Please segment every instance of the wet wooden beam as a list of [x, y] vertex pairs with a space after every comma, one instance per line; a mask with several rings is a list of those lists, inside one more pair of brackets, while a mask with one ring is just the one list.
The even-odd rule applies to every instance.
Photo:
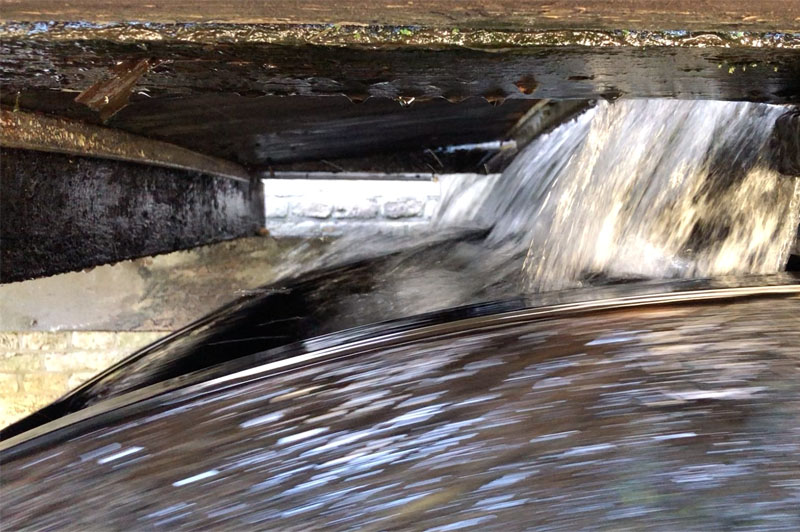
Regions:
[[77, 121], [18, 111], [1, 110], [0, 115], [0, 146], [75, 155], [87, 156], [133, 162], [181, 170], [188, 170], [249, 183], [250, 177], [246, 170], [238, 164], [192, 151], [173, 144], [146, 138], [118, 130]]
[[[510, 100], [501, 105], [492, 105], [480, 98], [453, 104], [444, 100], [424, 101], [407, 105], [385, 98], [376, 98], [357, 104], [342, 96], [318, 97], [245, 97], [234, 94], [219, 94], [163, 99], [141, 99], [125, 108], [103, 126], [88, 124], [79, 120], [99, 121], [99, 117], [85, 107], [75, 104], [71, 93], [48, 91], [24, 94], [17, 102], [21, 108], [34, 108], [39, 114], [4, 111], [7, 122], [21, 123], [0, 133], [0, 140], [9, 146], [10, 136], [22, 141], [13, 146], [114, 158], [189, 168], [219, 175], [245, 176], [245, 170], [234, 161], [251, 168], [263, 168], [305, 161], [324, 161], [323, 170], [341, 170], [335, 160], [367, 157], [378, 154], [398, 154], [409, 163], [390, 171], [407, 172], [456, 171], [452, 167], [446, 170], [435, 157], [423, 153], [444, 146], [492, 141], [503, 138], [536, 100]], [[412, 152], [422, 154], [425, 162], [416, 165]], [[70, 120], [52, 118], [42, 113], [70, 116]], [[385, 161], [375, 169], [388, 172]], [[51, 124], [47, 132], [43, 130], [43, 123]], [[347, 162], [340, 167], [353, 170]], [[36, 117], [32, 121], [21, 117]]]
[[117, 160], [101, 159], [3, 147], [0, 154], [0, 282], [5, 283], [71, 271], [132, 258], [147, 256], [255, 234], [263, 222], [262, 184], [257, 180], [252, 188], [248, 183], [181, 170]]
[[289, 2], [282, 0], [205, 0], [201, 2], [181, 0], [138, 2], [121, 2], [110, 0], [4, 0], [0, 14], [3, 20], [18, 21], [52, 20], [106, 22], [132, 21], [174, 22], [283, 23], [307, 24], [312, 23], [416, 25], [447, 27], [525, 28], [556, 29], [572, 28], [589, 29], [685, 29], [690, 30], [741, 29], [765, 31], [797, 31], [800, 15], [800, 3], [793, 0], [631, 0], [441, 0], [425, 2], [375, 0], [300, 0]]
[[495, 102], [510, 98], [588, 99], [608, 96], [665, 97], [760, 101], [774, 103], [795, 103], [800, 95], [800, 48], [783, 46], [714, 46], [714, 38], [701, 46], [591, 46], [576, 44], [521, 46], [502, 50], [466, 48], [456, 44], [437, 48], [418, 46], [371, 47], [219, 42], [215, 44], [168, 41], [49, 40], [39, 41], [17, 38], [4, 40], [5, 53], [0, 72], [4, 103], [15, 105], [16, 93], [64, 91], [72, 98], [106, 78], [117, 63], [147, 59], [160, 62], [133, 86], [130, 103], [203, 94], [236, 94], [246, 96], [319, 96], [344, 95], [356, 102], [375, 96], [401, 100], [441, 98], [457, 101], [476, 96]]
[[531, 100], [515, 100], [494, 106], [481, 99], [472, 99], [455, 104], [442, 100], [416, 102], [407, 106], [387, 98], [375, 98], [356, 104], [341, 96], [319, 97], [241, 97], [233, 95], [206, 95], [179, 99], [139, 101], [122, 111], [108, 124], [144, 136], [159, 138], [244, 164], [252, 168], [292, 162], [367, 156], [373, 154], [418, 151], [456, 144], [490, 141], [503, 137], [535, 102]]

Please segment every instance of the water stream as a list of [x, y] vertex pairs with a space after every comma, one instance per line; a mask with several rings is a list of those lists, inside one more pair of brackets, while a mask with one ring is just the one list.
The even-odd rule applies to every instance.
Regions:
[[528, 145], [498, 180], [474, 188], [469, 197], [447, 197], [439, 214], [439, 225], [475, 223], [492, 229], [485, 242], [493, 254], [508, 258], [521, 273], [522, 288], [535, 292], [569, 288], [605, 279], [710, 277], [773, 273], [783, 270], [796, 231], [800, 204], [799, 180], [781, 175], [774, 170], [769, 155], [770, 138], [775, 119], [784, 111], [783, 107], [745, 103], [663, 100], [621, 100], [613, 104], [604, 102]]

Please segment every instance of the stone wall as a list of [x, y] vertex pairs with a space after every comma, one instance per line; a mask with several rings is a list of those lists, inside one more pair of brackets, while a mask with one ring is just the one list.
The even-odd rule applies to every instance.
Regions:
[[245, 293], [315, 260], [326, 248], [328, 239], [275, 239], [268, 236], [258, 236], [172, 253], [101, 266], [88, 271], [67, 273], [23, 282], [0, 284], [0, 427], [5, 426], [49, 403], [131, 353], [165, 335], [184, 326]]
[[126, 356], [164, 336], [166, 331], [140, 331], [130, 332], [94, 331], [64, 331], [52, 332], [27, 331], [23, 332], [0, 332], [0, 424], [1, 428], [46, 405]]
[[270, 179], [264, 181], [266, 227], [272, 235], [280, 237], [305, 237], [338, 236], [355, 231], [376, 234], [404, 235], [427, 227], [438, 206], [441, 194], [439, 181], [353, 180], [321, 179], [306, 180], [300, 179]]

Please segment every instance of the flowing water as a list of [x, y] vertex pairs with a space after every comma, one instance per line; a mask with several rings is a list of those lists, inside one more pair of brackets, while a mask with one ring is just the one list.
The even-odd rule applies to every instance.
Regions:
[[602, 310], [587, 314], [558, 313], [516, 323], [489, 316], [467, 327], [377, 346], [348, 357], [345, 349], [289, 369], [232, 374], [214, 384], [163, 393], [140, 405], [100, 414], [92, 424], [42, 439], [30, 449], [4, 457], [0, 513], [6, 530], [524, 530], [800, 531], [800, 352], [800, 294], [742, 300]]
[[796, 233], [800, 195], [798, 180], [778, 174], [770, 158], [770, 138], [775, 119], [786, 111], [782, 107], [745, 103], [659, 100], [621, 100], [613, 104], [604, 102], [527, 146], [500, 178], [476, 188], [471, 197], [447, 198], [444, 209], [439, 213], [440, 224], [474, 222], [492, 228], [486, 243], [494, 252], [507, 257], [520, 269], [523, 288], [537, 292], [576, 286], [602, 278], [679, 278], [774, 273], [783, 269]]
[[367, 241], [362, 236], [340, 239], [321, 263], [325, 265], [395, 253], [396, 259], [371, 268], [374, 290], [358, 296], [349, 308], [340, 308], [341, 325], [389, 319], [460, 305], [627, 281], [736, 277], [773, 274], [783, 271], [796, 238], [800, 208], [800, 179], [779, 174], [772, 159], [772, 130], [784, 107], [749, 103], [663, 100], [620, 100], [612, 104], [604, 101], [526, 146], [502, 175], [443, 181], [443, 198], [428, 238], [410, 237], [405, 242]]

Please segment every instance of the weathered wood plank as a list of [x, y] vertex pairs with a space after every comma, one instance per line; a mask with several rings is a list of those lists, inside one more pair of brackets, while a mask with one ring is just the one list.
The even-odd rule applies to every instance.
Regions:
[[259, 200], [262, 188], [260, 182], [254, 186], [229, 179], [149, 165], [28, 150], [1, 148], [0, 160], [0, 282], [11, 282], [85, 268], [116, 261], [168, 252], [254, 234], [263, 222], [263, 201]]
[[48, 41], [40, 42], [13, 40], [4, 42], [6, 53], [0, 68], [5, 103], [14, 92], [37, 89], [81, 92], [105, 78], [118, 62], [152, 59], [160, 63], [138, 81], [131, 100], [232, 92], [245, 96], [344, 95], [359, 101], [371, 96], [394, 98], [446, 98], [455, 101], [478, 95], [496, 101], [508, 97], [570, 99], [586, 99], [605, 95], [750, 100], [778, 103], [796, 103], [799, 92], [800, 50], [788, 48], [741, 47], [537, 46], [512, 48], [501, 52], [469, 49], [456, 46], [434, 49], [411, 46], [384, 48], [260, 44], [220, 42], [211, 49], [207, 45], [169, 42]]
[[205, 0], [201, 2], [181, 0], [138, 2], [123, 2], [108, 0], [3, 0], [0, 14], [3, 20], [25, 21], [44, 20], [110, 22], [119, 21], [273, 23], [330, 23], [416, 25], [444, 27], [469, 27], [558, 29], [569, 28], [594, 29], [746, 29], [764, 31], [792, 31], [800, 27], [800, 2], [792, 0], [614, 0], [439, 0], [432, 2], [353, 0], [298, 0], [291, 2], [280, 0]]
[[250, 177], [246, 170], [238, 164], [206, 155], [172, 144], [135, 135], [119, 130], [76, 121], [23, 112], [1, 110], [0, 115], [0, 145], [6, 148], [16, 148], [95, 157], [140, 163], [168, 168], [193, 171], [249, 183]]
[[146, 100], [130, 106], [116, 116], [109, 125], [145, 136], [159, 138], [252, 167], [257, 167], [290, 162], [365, 156], [382, 153], [399, 153], [451, 145], [488, 141], [502, 138], [535, 102], [528, 100], [515, 100], [496, 107], [479, 98], [455, 104], [442, 100], [415, 103], [407, 107], [386, 98], [375, 98], [356, 105], [343, 97], [271, 97], [247, 98], [224, 94], [180, 99]]

